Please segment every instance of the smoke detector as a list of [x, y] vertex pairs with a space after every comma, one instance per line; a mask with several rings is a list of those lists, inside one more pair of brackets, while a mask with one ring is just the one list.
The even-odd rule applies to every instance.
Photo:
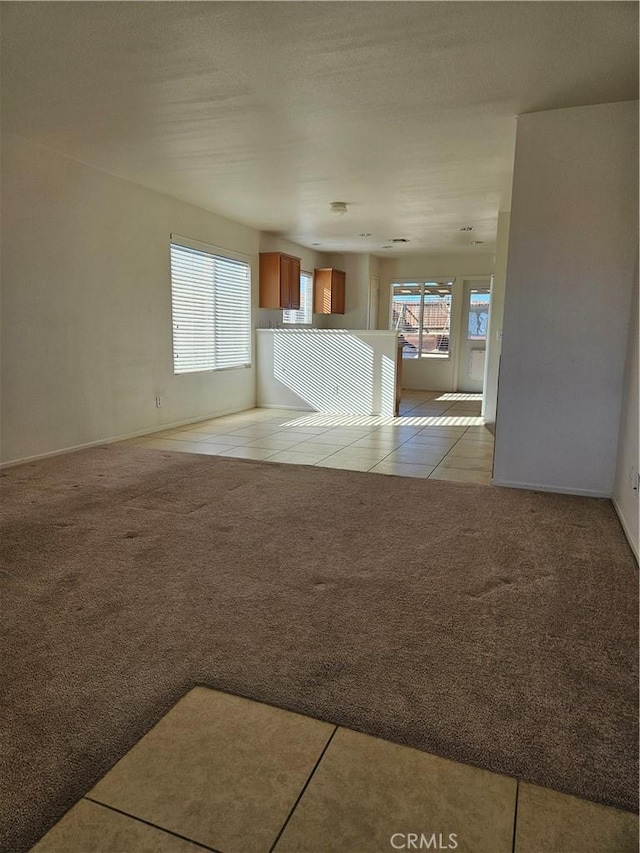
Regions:
[[333, 201], [330, 205], [331, 212], [337, 215], [343, 215], [347, 213], [348, 208], [346, 203], [342, 201]]

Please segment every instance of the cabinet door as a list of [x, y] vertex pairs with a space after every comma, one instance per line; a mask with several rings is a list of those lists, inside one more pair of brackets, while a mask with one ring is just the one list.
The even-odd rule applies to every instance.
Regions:
[[296, 258], [291, 258], [289, 297], [290, 302], [289, 307], [292, 309], [299, 310], [301, 302], [300, 297], [300, 260]]
[[280, 260], [280, 307], [283, 309], [289, 309], [291, 300], [291, 274], [292, 258], [285, 255], [281, 255]]
[[300, 309], [300, 263], [299, 259], [286, 255], [282, 255], [280, 259], [280, 307], [284, 309]]
[[345, 273], [341, 271], [333, 270], [332, 278], [331, 313], [345, 314]]

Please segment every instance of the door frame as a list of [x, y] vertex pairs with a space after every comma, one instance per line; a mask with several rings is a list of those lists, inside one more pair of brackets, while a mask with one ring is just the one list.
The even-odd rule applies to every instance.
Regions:
[[[460, 391], [460, 370], [463, 357], [463, 351], [466, 350], [467, 336], [467, 316], [468, 310], [467, 301], [465, 298], [466, 282], [472, 283], [485, 282], [491, 297], [491, 287], [492, 273], [481, 275], [462, 275], [457, 278], [460, 284], [460, 313], [458, 319], [458, 325], [459, 333], [454, 361], [454, 371], [453, 375], [454, 387], [456, 391]], [[482, 393], [484, 397], [485, 384], [483, 379]], [[486, 356], [487, 343], [485, 340], [485, 360]], [[481, 393], [479, 392], [465, 392], [468, 393]]]
[[[367, 314], [367, 329], [378, 329], [380, 318], [380, 276], [375, 274], [370, 274], [369, 279], [369, 288]], [[372, 310], [375, 306], [375, 324], [371, 325], [372, 315]]]

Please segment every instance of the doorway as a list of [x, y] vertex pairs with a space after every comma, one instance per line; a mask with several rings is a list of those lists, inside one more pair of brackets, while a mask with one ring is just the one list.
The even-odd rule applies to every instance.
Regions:
[[458, 391], [470, 393], [482, 393], [484, 381], [484, 370], [490, 301], [490, 279], [465, 279], [463, 289], [463, 302], [460, 351], [458, 366]]

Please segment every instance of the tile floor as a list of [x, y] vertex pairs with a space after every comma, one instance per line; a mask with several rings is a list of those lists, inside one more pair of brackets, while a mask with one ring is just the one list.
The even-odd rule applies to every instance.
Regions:
[[286, 463], [294, 463], [397, 475], [489, 484], [493, 457], [493, 436], [484, 426], [480, 417], [480, 394], [404, 391], [400, 415], [396, 418], [320, 414], [289, 410], [257, 409], [195, 423], [129, 440], [123, 443], [158, 449], [218, 455]]
[[637, 816], [569, 796], [235, 696], [200, 687], [193, 689], [95, 785], [33, 849], [33, 853], [196, 853], [203, 850], [236, 853], [389, 853], [395, 850], [456, 850], [460, 853], [630, 853], [638, 848]]

